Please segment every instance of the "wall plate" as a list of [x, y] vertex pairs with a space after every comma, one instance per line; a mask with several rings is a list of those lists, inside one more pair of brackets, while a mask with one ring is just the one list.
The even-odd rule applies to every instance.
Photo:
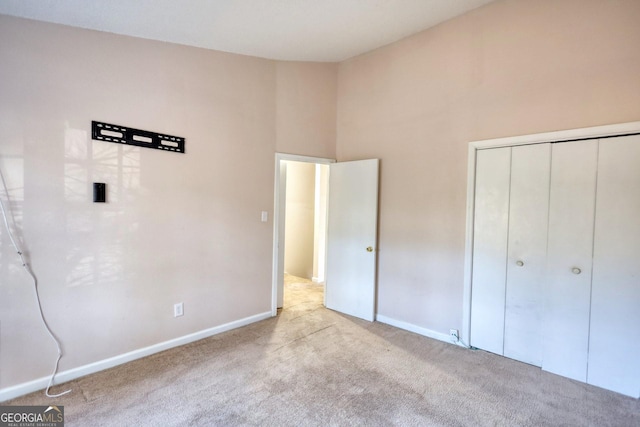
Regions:
[[93, 183], [93, 202], [98, 203], [105, 203], [106, 201], [106, 184], [104, 183]]

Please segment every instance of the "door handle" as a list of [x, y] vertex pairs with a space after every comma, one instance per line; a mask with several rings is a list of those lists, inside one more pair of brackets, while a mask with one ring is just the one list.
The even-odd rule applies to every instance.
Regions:
[[366, 248], [367, 252], [373, 252], [373, 247], [370, 246]]
[[572, 268], [572, 273], [577, 274], [575, 275], [581, 274], [581, 269], [576, 267]]
[[516, 263], [516, 265], [520, 267], [524, 266], [524, 262], [520, 260], [519, 259]]

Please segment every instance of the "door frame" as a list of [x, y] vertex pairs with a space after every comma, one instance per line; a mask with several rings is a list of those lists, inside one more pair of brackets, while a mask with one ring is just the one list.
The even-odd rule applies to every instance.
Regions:
[[463, 301], [463, 313], [461, 337], [465, 343], [470, 343], [471, 314], [472, 282], [473, 228], [474, 218], [476, 154], [479, 150], [504, 147], [556, 142], [563, 142], [584, 139], [591, 139], [640, 133], [640, 121], [592, 127], [557, 131], [511, 137], [474, 141], [469, 143], [468, 154], [468, 160], [466, 224]]
[[286, 172], [283, 180], [281, 177], [281, 167], [282, 161], [292, 161], [308, 163], [328, 165], [337, 161], [335, 159], [316, 157], [297, 155], [282, 153], [275, 153], [274, 183], [273, 240], [272, 277], [272, 287], [271, 316], [277, 316], [278, 294], [278, 287], [280, 282], [284, 280], [284, 275], [279, 273], [284, 265], [284, 246], [285, 216], [280, 214], [282, 213], [286, 204]]

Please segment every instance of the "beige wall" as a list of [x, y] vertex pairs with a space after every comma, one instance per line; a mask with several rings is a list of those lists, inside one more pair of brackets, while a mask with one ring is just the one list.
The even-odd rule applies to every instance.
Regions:
[[314, 225], [315, 203], [315, 164], [291, 161], [286, 161], [287, 172], [286, 187], [285, 241], [285, 251], [284, 268], [286, 273], [299, 277], [311, 279], [313, 275], [314, 259]]
[[638, 1], [565, 0], [513, 1], [496, 2], [412, 37], [340, 64], [338, 83], [337, 157], [339, 161], [376, 157], [381, 159], [378, 314], [440, 333], [447, 333], [449, 328], [461, 329], [468, 142], [475, 140], [640, 120], [640, 5]]
[[338, 64], [332, 63], [283, 62], [278, 61], [276, 65], [277, 75], [277, 91], [276, 126], [277, 144], [276, 148], [279, 153], [296, 154], [304, 154], [310, 156], [335, 159], [337, 75]]
[[[51, 326], [63, 342], [65, 355], [59, 366], [64, 371], [217, 326], [271, 311], [272, 211], [275, 151], [281, 149], [300, 155], [335, 155], [335, 117], [335, 111], [336, 65], [289, 64], [0, 16], [0, 166], [8, 183], [20, 235], [39, 280], [44, 310]], [[4, 229], [0, 228], [0, 390], [48, 375], [57, 354], [39, 322], [32, 287], [19, 266]], [[186, 155], [90, 140], [91, 119], [186, 137]], [[91, 182], [107, 182], [109, 204], [91, 204]], [[184, 302], [184, 317], [173, 318], [173, 303]], [[302, 135], [311, 135], [305, 144], [290, 145]], [[270, 212], [268, 223], [260, 222], [260, 211]], [[315, 112], [326, 112], [316, 121]]]

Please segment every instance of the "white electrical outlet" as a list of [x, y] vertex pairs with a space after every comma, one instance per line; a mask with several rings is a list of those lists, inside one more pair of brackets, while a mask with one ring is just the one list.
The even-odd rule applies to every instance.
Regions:
[[459, 340], [459, 331], [456, 329], [450, 329], [450, 337], [454, 342], [458, 342]]
[[182, 302], [174, 304], [174, 317], [184, 316], [184, 306]]

